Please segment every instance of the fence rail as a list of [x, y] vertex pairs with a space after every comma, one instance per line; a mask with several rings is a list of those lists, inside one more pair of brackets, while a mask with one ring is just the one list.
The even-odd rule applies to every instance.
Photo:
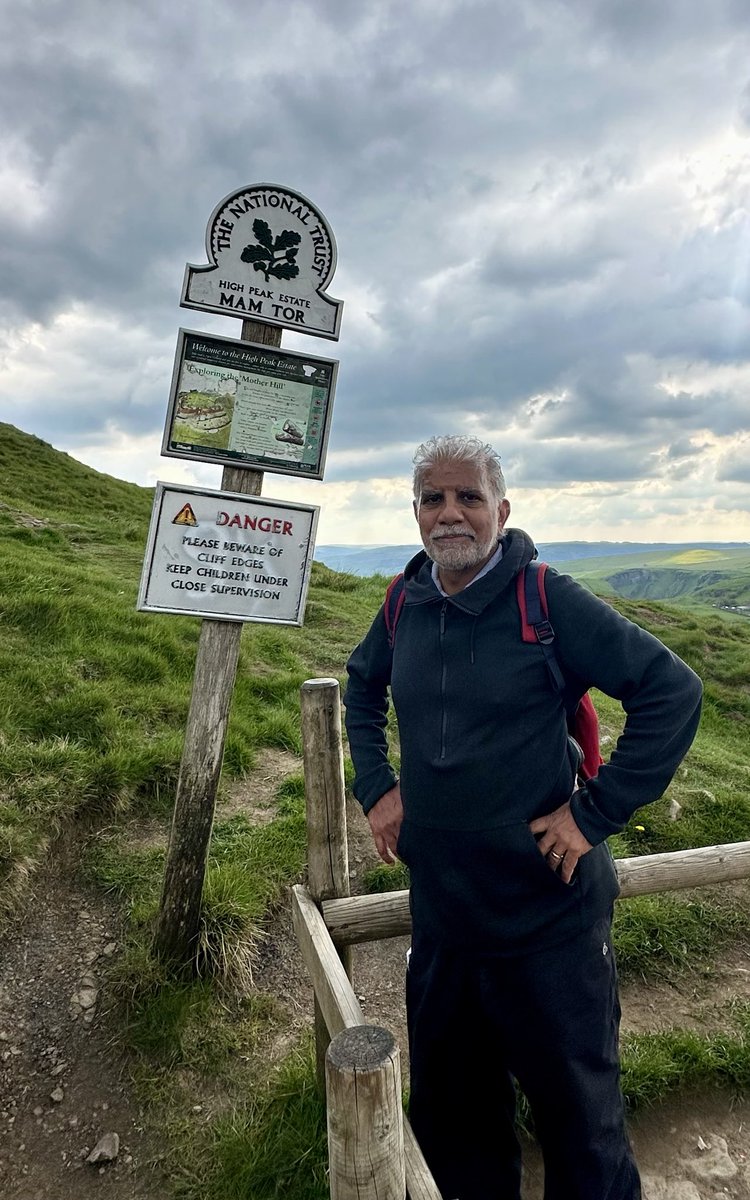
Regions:
[[[620, 885], [620, 898], [678, 890], [750, 877], [750, 841], [616, 860], [615, 865]], [[363, 896], [332, 899], [322, 902], [322, 913], [335, 945], [342, 946], [409, 934], [411, 927], [407, 890]]]

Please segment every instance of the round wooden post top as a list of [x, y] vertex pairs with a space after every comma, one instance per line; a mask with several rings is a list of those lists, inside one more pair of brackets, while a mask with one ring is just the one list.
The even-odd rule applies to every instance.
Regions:
[[397, 1049], [395, 1038], [389, 1030], [378, 1026], [368, 1025], [358, 1025], [342, 1031], [333, 1038], [327, 1049], [326, 1056], [331, 1067], [339, 1071], [356, 1070], [378, 1070], [395, 1054]]
[[318, 678], [306, 680], [301, 686], [303, 691], [311, 691], [319, 689], [328, 688], [332, 686], [338, 686], [338, 680], [334, 678], [324, 678]]

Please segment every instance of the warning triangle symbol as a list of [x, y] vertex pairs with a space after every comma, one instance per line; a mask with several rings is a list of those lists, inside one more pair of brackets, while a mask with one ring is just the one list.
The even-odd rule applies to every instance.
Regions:
[[178, 513], [173, 519], [172, 523], [179, 525], [197, 526], [198, 523], [191, 506], [189, 503], [185, 503]]

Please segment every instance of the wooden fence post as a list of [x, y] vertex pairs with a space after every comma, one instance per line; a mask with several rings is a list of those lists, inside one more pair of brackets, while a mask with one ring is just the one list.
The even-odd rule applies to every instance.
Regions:
[[403, 1200], [406, 1194], [400, 1059], [399, 1049], [391, 1033], [381, 1027], [362, 1025], [341, 1031], [330, 1043], [326, 1055], [327, 1115], [331, 1200]]
[[[311, 679], [302, 684], [300, 696], [306, 807], [308, 857], [308, 891], [317, 904], [326, 899], [348, 897], [350, 893], [346, 812], [339, 684], [335, 678]], [[326, 1076], [325, 1059], [329, 1036], [317, 999], [315, 1003], [315, 1027], [317, 1078], [322, 1091], [325, 1087]], [[351, 980], [351, 948], [345, 947], [338, 951], [347, 976]]]

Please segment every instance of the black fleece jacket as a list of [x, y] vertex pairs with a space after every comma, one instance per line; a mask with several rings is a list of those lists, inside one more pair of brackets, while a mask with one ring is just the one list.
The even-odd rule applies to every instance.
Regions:
[[[397, 851], [410, 870], [412, 920], [442, 942], [492, 954], [528, 952], [570, 937], [606, 913], [617, 893], [617, 882], [605, 838], [622, 828], [637, 807], [654, 801], [664, 792], [694, 738], [699, 721], [702, 691], [698, 676], [658, 640], [571, 579], [549, 568], [545, 579], [549, 616], [556, 633], [558, 654], [569, 684], [582, 694], [592, 686], [621, 701], [626, 714], [625, 730], [599, 775], [576, 792], [563, 706], [553, 687], [541, 647], [523, 642], [514, 577], [537, 553], [523, 530], [506, 530], [502, 560], [491, 572], [457, 595], [442, 597], [431, 578], [431, 560], [421, 551], [405, 570], [405, 600], [391, 652], [382, 609], [347, 663], [346, 728], [355, 771], [354, 792], [366, 813], [397, 780], [389, 761], [385, 729], [390, 687], [399, 729], [404, 817]], [[541, 856], [527, 823], [563, 805], [570, 795], [573, 818], [594, 849], [581, 858], [571, 884], [566, 886]]]

